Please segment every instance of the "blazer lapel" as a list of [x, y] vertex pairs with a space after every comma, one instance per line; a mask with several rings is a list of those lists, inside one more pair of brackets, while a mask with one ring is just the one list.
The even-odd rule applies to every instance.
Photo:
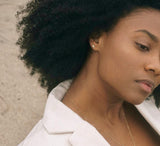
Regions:
[[50, 94], [48, 98], [45, 111], [42, 122], [43, 122], [43, 124], [49, 134], [61, 134], [70, 133], [71, 135], [69, 139], [69, 143], [73, 146], [110, 146], [106, 140], [103, 137], [96, 129], [95, 127], [94, 127], [86, 121], [84, 120], [78, 115], [70, 109], [60, 101], [55, 98], [60, 96], [55, 96], [54, 94]]
[[93, 126], [86, 122], [82, 123], [84, 124], [79, 125], [79, 127], [74, 131], [69, 140], [72, 146], [110, 146], [110, 145], [100, 134]]

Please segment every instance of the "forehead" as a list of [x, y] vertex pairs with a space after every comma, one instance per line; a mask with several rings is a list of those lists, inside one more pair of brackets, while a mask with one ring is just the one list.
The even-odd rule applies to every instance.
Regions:
[[124, 32], [124, 34], [128, 32], [134, 32], [139, 29], [144, 29], [150, 31], [156, 35], [158, 35], [160, 38], [160, 11], [152, 9], [137, 9], [125, 17], [120, 19], [119, 21], [113, 30], [117, 32], [119, 31]]

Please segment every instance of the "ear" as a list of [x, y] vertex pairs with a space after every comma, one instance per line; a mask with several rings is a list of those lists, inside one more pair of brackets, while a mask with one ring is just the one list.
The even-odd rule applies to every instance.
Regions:
[[90, 47], [91, 47], [93, 51], [99, 51], [99, 39], [95, 39], [91, 38], [89, 40]]
[[105, 38], [106, 40], [107, 35], [106, 32], [105, 32], [101, 31], [103, 32], [94, 33], [90, 35], [89, 39], [89, 43], [92, 50], [97, 52], [98, 50], [98, 53], [101, 49], [102, 47], [103, 49], [103, 45]]

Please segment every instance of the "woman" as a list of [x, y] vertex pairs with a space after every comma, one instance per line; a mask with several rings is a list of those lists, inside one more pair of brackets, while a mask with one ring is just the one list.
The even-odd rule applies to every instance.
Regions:
[[[160, 4], [159, 0], [98, 0], [84, 0], [86, 1], [70, 0], [66, 1], [62, 0], [39, 0], [38, 2], [34, 1], [30, 2], [25, 9], [20, 12], [20, 14], [26, 14], [19, 23], [18, 27], [23, 33], [18, 42], [23, 51], [22, 58], [28, 67], [32, 67], [32, 74], [39, 72], [41, 76], [40, 80], [42, 86], [46, 86], [50, 92], [45, 111], [44, 116], [34, 128], [23, 142], [18, 146], [110, 146], [160, 146], [160, 132], [159, 119], [160, 113], [158, 108], [160, 101], [159, 93], [160, 85]], [[155, 104], [152, 101], [152, 95], [154, 96]], [[150, 97], [148, 101], [146, 97]]]

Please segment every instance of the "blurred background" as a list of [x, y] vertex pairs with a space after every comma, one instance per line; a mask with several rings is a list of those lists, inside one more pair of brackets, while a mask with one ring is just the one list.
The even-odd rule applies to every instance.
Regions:
[[18, 59], [19, 47], [15, 44], [18, 38], [18, 34], [16, 32], [16, 19], [15, 15], [17, 10], [25, 5], [28, 0], [0, 0], [0, 146], [17, 146], [27, 135], [33, 127], [43, 116], [44, 108], [47, 98], [47, 94], [45, 89], [42, 89], [38, 83], [38, 75], [30, 77], [29, 71], [24, 65], [22, 61]]

